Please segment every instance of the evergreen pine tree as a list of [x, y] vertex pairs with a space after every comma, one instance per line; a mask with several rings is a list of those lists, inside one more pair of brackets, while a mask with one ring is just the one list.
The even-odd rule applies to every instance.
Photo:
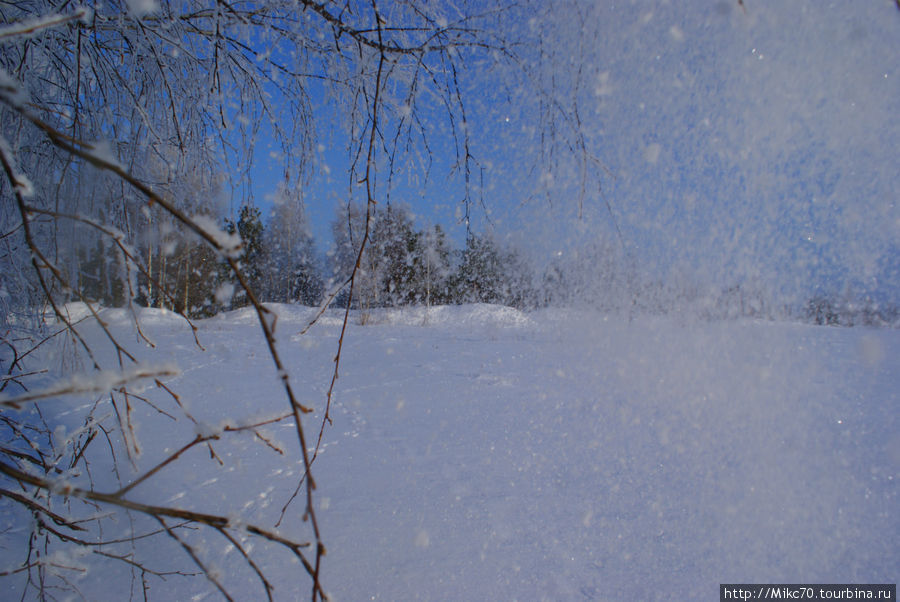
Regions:
[[452, 282], [453, 296], [457, 303], [483, 303], [498, 304], [522, 307], [531, 302], [532, 294], [528, 269], [521, 257], [512, 251], [501, 248], [491, 236], [471, 234], [467, 240], [465, 249], [461, 252], [460, 263]]
[[[238, 233], [242, 241], [243, 249], [240, 263], [241, 267], [250, 287], [265, 300], [266, 292], [263, 288], [265, 273], [265, 259], [263, 241], [264, 227], [260, 218], [260, 210], [249, 205], [244, 205], [241, 209], [237, 224], [230, 220], [226, 221], [226, 231], [230, 234]], [[232, 308], [247, 306], [249, 302], [244, 296], [232, 299]]]
[[269, 224], [265, 231], [264, 243], [266, 254], [266, 290], [270, 301], [316, 305], [320, 302], [323, 295], [324, 287], [313, 238], [310, 233], [303, 201], [289, 185], [286, 179], [277, 192]]
[[449, 303], [451, 299], [450, 291], [451, 267], [451, 252], [444, 232], [440, 225], [434, 225], [432, 229], [425, 232], [421, 237], [421, 259], [418, 270], [416, 287], [418, 300], [428, 306]]
[[422, 255], [419, 240], [419, 234], [415, 231], [411, 216], [407, 210], [389, 204], [386, 209], [378, 214], [378, 218], [373, 229], [371, 250], [377, 278], [377, 304], [385, 306], [407, 305], [417, 302], [419, 296], [416, 287], [417, 273], [420, 268]]

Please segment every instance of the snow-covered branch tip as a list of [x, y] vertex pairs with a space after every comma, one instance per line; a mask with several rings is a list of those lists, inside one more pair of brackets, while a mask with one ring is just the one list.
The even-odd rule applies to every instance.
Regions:
[[0, 68], [0, 100], [2, 100], [11, 106], [18, 107], [27, 102], [28, 96], [20, 84], [2, 68]]
[[[226, 516], [192, 511], [174, 507], [145, 504], [124, 497], [118, 493], [106, 493], [49, 480], [41, 476], [25, 472], [14, 466], [0, 460], [0, 473], [22, 484], [30, 485], [54, 494], [87, 500], [120, 508], [153, 517], [161, 522], [166, 518], [172, 518], [199, 525], [203, 525], [217, 530], [234, 529], [269, 541], [287, 548], [302, 565], [307, 573], [313, 578], [313, 587], [318, 597], [325, 598], [325, 594], [317, 579], [317, 566], [313, 566], [302, 551], [313, 546], [310, 542], [295, 541], [274, 530], [239, 521], [232, 524], [231, 518]], [[194, 556], [195, 563], [209, 579], [213, 581], [213, 574]], [[324, 547], [319, 542], [317, 546], [317, 557], [324, 553]], [[222, 587], [221, 591], [230, 599], [226, 591]], [[166, 527], [167, 532], [171, 533], [170, 529]]]
[[[32, 196], [34, 189], [33, 185], [29, 179], [19, 168], [11, 147], [6, 138], [0, 135], [0, 158], [7, 169], [8, 176], [17, 194], [24, 199]], [[3, 78], [5, 74], [0, 69], [0, 90], [5, 90], [5, 85]]]
[[79, 7], [69, 14], [52, 14], [23, 20], [0, 28], [0, 43], [11, 38], [17, 38], [25, 36], [32, 36], [44, 30], [64, 25], [70, 22], [75, 21], [87, 22], [91, 19], [93, 12], [90, 8], [84, 7]]
[[206, 215], [195, 215], [190, 217], [194, 224], [206, 234], [209, 240], [214, 241], [215, 248], [226, 257], [232, 259], [238, 259], [241, 255], [243, 251], [243, 244], [240, 236], [237, 232], [233, 233], [229, 233], [221, 228], [216, 220]]
[[181, 372], [174, 365], [164, 364], [157, 366], [138, 365], [127, 370], [117, 371], [99, 371], [92, 373], [75, 375], [61, 380], [46, 388], [28, 392], [17, 396], [0, 395], [0, 407], [6, 407], [20, 410], [23, 404], [62, 396], [92, 393], [105, 393], [119, 388], [141, 379], [155, 379], [178, 376]]

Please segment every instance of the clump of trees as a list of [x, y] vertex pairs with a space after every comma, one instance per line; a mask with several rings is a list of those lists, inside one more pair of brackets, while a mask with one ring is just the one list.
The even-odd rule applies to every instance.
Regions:
[[819, 294], [809, 299], [802, 311], [802, 315], [807, 321], [818, 325], [843, 326], [895, 327], [900, 325], [900, 306], [889, 302], [876, 300], [870, 296], [833, 295], [833, 296]]
[[[409, 209], [392, 204], [373, 212], [370, 242], [362, 256], [362, 276], [352, 300], [345, 294], [337, 298], [337, 306], [360, 308], [472, 303], [489, 303], [525, 307], [532, 301], [531, 278], [532, 269], [516, 251], [499, 243], [489, 234], [469, 233], [462, 249], [452, 248], [442, 227], [438, 224], [423, 230], [417, 230]], [[355, 262], [354, 233], [359, 231], [359, 209], [351, 207], [333, 222], [334, 246], [330, 255], [332, 282], [343, 282]]]
[[799, 303], [785, 294], [780, 295], [760, 277], [747, 277], [723, 284], [703, 279], [693, 271], [673, 269], [661, 276], [650, 277], [633, 262], [621, 241], [606, 240], [599, 235], [595, 240], [554, 258], [544, 270], [536, 298], [539, 304], [547, 306], [580, 306], [633, 316], [643, 314], [684, 314], [703, 320], [713, 321], [739, 319], [778, 320], [797, 320], [821, 325], [891, 327], [900, 326], [900, 306], [883, 297], [849, 292], [828, 294], [818, 293]]
[[[199, 238], [174, 225], [155, 236], [146, 236], [133, 252], [146, 260], [147, 269], [131, 275], [128, 270], [128, 258], [106, 238], [94, 236], [78, 242], [75, 254], [60, 262], [78, 285], [79, 296], [72, 295], [69, 300], [84, 300], [108, 307], [125, 307], [130, 301], [142, 306], [168, 309], [192, 318], [210, 316], [222, 310], [248, 306], [250, 302], [244, 290], [239, 288], [233, 295], [222, 295], [223, 285], [230, 285], [234, 280], [227, 262]], [[241, 245], [240, 265], [245, 279], [262, 301], [315, 305], [322, 299], [324, 285], [313, 239], [307, 230], [302, 205], [277, 204], [268, 224], [264, 223], [260, 210], [247, 204], [240, 208], [237, 219], [209, 220], [220, 226], [225, 233], [239, 238]]]
[[[358, 286], [351, 302], [346, 286], [330, 299], [334, 306], [361, 309], [423, 305], [482, 303], [507, 305], [521, 308], [535, 305], [536, 297], [530, 267], [519, 252], [498, 242], [492, 235], [470, 233], [463, 248], [452, 248], [441, 225], [418, 230], [408, 209], [388, 204], [384, 210], [375, 210], [370, 240], [364, 251]], [[334, 241], [326, 259], [322, 260], [300, 202], [276, 202], [267, 221], [258, 208], [247, 205], [240, 208], [237, 219], [223, 219], [223, 231], [241, 238], [242, 252], [240, 263], [246, 279], [261, 301], [318, 306], [328, 293], [351, 275], [358, 250], [348, 224], [362, 215], [351, 211], [350, 220], [336, 219], [333, 225]], [[171, 233], [159, 247], [138, 248], [139, 253], [154, 257], [157, 275], [139, 274], [132, 284], [139, 292], [135, 300], [142, 305], [169, 309], [193, 317], [204, 317], [250, 304], [245, 292], [239, 290], [232, 296], [224, 296], [219, 292], [232, 281], [226, 264], [199, 241]], [[123, 307], [126, 303], [125, 261], [100, 237], [79, 248], [69, 269], [75, 275], [86, 298], [107, 307]]]
[[[532, 280], [533, 269], [519, 252], [497, 241], [493, 235], [469, 233], [463, 248], [453, 248], [440, 224], [418, 230], [409, 209], [393, 203], [373, 212], [370, 239], [364, 251], [358, 284], [352, 301], [345, 286], [327, 300], [337, 307], [370, 308], [475, 303], [490, 303], [522, 308], [537, 305], [537, 295]], [[325, 261], [321, 258], [307, 220], [302, 201], [284, 184], [276, 195], [271, 213], [265, 221], [260, 209], [247, 204], [239, 209], [237, 219], [223, 219], [223, 231], [241, 239], [240, 267], [260, 301], [316, 306], [326, 300], [326, 294], [347, 281], [355, 266], [363, 215], [357, 206], [334, 220], [332, 248]], [[139, 253], [156, 255], [157, 277], [139, 274], [134, 284], [139, 292], [137, 300], [142, 305], [170, 309], [194, 317], [207, 317], [219, 311], [248, 306], [246, 292], [239, 290], [232, 296], [223, 296], [220, 291], [232, 281], [227, 265], [199, 241], [171, 233], [160, 245], [137, 249]], [[106, 306], [125, 306], [127, 283], [123, 283], [122, 258], [99, 238], [96, 242], [80, 248], [70, 270], [80, 280], [86, 298]], [[177, 295], [165, 295], [164, 291], [176, 291]]]

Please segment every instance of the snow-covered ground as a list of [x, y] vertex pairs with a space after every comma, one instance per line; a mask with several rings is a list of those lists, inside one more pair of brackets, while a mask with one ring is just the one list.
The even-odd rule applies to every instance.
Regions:
[[[567, 600], [714, 599], [720, 582], [896, 583], [900, 563], [898, 486], [900, 482], [900, 332], [764, 322], [705, 323], [668, 317], [621, 318], [586, 312], [550, 310], [526, 314], [507, 308], [480, 305], [372, 312], [365, 326], [355, 315], [347, 332], [332, 414], [314, 470], [317, 483], [316, 506], [327, 551], [321, 580], [335, 600]], [[253, 313], [240, 310], [198, 323], [202, 352], [181, 320], [159, 311], [144, 311], [141, 326], [158, 347], [154, 352], [138, 343], [124, 311], [107, 310], [104, 318], [150, 360], [177, 363], [183, 372], [167, 382], [203, 427], [284, 413], [286, 404]], [[262, 433], [272, 446], [248, 433], [214, 444], [222, 467], [201, 447], [128, 494], [133, 499], [218, 512], [271, 527], [296, 483], [299, 468], [293, 426], [281, 422]], [[290, 375], [304, 402], [322, 412], [340, 328], [340, 313], [329, 313], [305, 335], [298, 334], [312, 315], [311, 309], [278, 305], [277, 338]], [[140, 405], [136, 408], [142, 467], [148, 468], [195, 436], [198, 426]], [[222, 537], [208, 533], [196, 549], [215, 567], [237, 600], [263, 599], [261, 583]], [[140, 597], [140, 576], [121, 562], [99, 568], [96, 558], [82, 558], [91, 571], [68, 576], [88, 599]], [[310, 580], [283, 551], [258, 545], [252, 554], [274, 579], [276, 600], [308, 598]], [[220, 596], [204, 578], [148, 578], [152, 598], [171, 600]], [[179, 545], [164, 537], [135, 543], [140, 558], [154, 567], [193, 567]], [[20, 563], [24, 552], [12, 545], [26, 515], [2, 501], [6, 548], [0, 550], [0, 568]], [[117, 487], [108, 466], [91, 467], [99, 490]], [[280, 529], [304, 534], [298, 501]], [[172, 410], [173, 400], [151, 386], [143, 394]], [[22, 593], [22, 575], [0, 581], [7, 593]], [[55, 418], [68, 429], [77, 428], [77, 410]], [[74, 410], [85, 402], [70, 399], [52, 402]], [[318, 413], [306, 420], [311, 437], [317, 429]]]

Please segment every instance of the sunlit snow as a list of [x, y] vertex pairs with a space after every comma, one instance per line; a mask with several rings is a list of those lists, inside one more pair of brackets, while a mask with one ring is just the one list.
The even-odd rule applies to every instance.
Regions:
[[[896, 330], [847, 329], [774, 322], [709, 322], [552, 310], [524, 313], [505, 307], [476, 305], [376, 311], [365, 327], [352, 315], [331, 413], [315, 468], [319, 517], [327, 550], [321, 580], [335, 600], [562, 599], [613, 600], [713, 598], [721, 582], [891, 582], [896, 578], [900, 455], [897, 357], [900, 335]], [[250, 311], [242, 310], [197, 322], [206, 353], [193, 345], [189, 328], [172, 314], [145, 309], [145, 330], [183, 371], [165, 383], [179, 392], [198, 422], [174, 421], [142, 405], [135, 410], [142, 440], [154, 442], [139, 465], [152, 467], [166, 448], [177, 449], [208, 425], [278, 415], [285, 403]], [[137, 499], [235, 515], [247, 523], [273, 525], [296, 480], [297, 451], [291, 424], [278, 424], [263, 433], [285, 456], [250, 435], [215, 443], [221, 466], [200, 448], [129, 494]], [[301, 337], [314, 309], [273, 305], [286, 369], [318, 412], [306, 419], [310, 430], [319, 422], [340, 319], [333, 312]], [[208, 536], [200, 549], [237, 599], [260, 599], [259, 581], [226, 541]], [[281, 551], [257, 544], [252, 555], [277, 583], [276, 600], [305, 598], [308, 583]], [[90, 600], [138, 590], [126, 565], [107, 566], [69, 577]], [[194, 569], [177, 543], [158, 538], [136, 544], [136, 558], [156, 568]], [[148, 578], [154, 598], [182, 599], [216, 593], [205, 578]], [[132, 329], [125, 311], [106, 311], [102, 316], [124, 337]], [[21, 533], [22, 509], [3, 506], [3, 528]], [[279, 529], [302, 532], [301, 505], [295, 505]], [[19, 548], [9, 545], [0, 554], [0, 567], [20, 562]], [[100, 490], [111, 477], [96, 463], [91, 468]], [[164, 409], [173, 404], [160, 391], [143, 393]], [[96, 557], [78, 559], [90, 566]]]

